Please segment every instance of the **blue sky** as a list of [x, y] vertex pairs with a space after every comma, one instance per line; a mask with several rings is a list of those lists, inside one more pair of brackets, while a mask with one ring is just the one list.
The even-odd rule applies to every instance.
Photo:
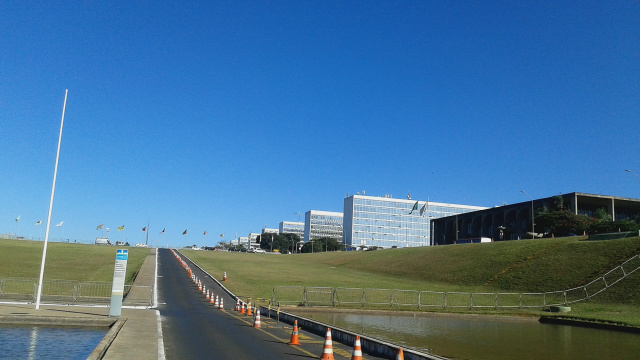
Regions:
[[50, 236], [90, 241], [100, 234], [97, 224], [112, 228], [111, 239], [144, 242], [143, 226], [150, 222], [150, 242], [173, 246], [217, 244], [223, 231], [227, 240], [292, 220], [309, 209], [342, 211], [344, 195], [365, 191], [367, 195], [405, 197], [409, 191], [415, 199], [483, 206], [528, 201], [520, 189], [537, 198], [573, 191], [640, 198], [640, 179], [623, 170], [640, 171], [640, 3], [636, 1], [591, 2], [525, 1], [469, 2], [405, 1], [150, 2], [2, 1], [0, 5], [0, 168], [0, 232], [44, 238], [64, 91], [69, 90]]

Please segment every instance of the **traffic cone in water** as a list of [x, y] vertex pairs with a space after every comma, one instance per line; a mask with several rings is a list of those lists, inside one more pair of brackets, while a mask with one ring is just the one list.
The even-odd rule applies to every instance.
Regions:
[[298, 326], [297, 320], [295, 320], [289, 345], [300, 345], [299, 341]]
[[396, 360], [404, 360], [403, 349], [401, 348], [399, 348], [398, 353], [396, 357]]
[[352, 355], [351, 360], [362, 360], [362, 354], [360, 337], [358, 336], [356, 336], [354, 347]]
[[247, 316], [251, 316], [253, 315], [252, 310], [251, 304], [249, 301], [247, 304]]
[[259, 308], [256, 312], [256, 315], [254, 321], [253, 327], [255, 328], [259, 328], [261, 327], [260, 318], [260, 312]]
[[331, 333], [331, 329], [327, 327], [327, 331], [322, 355], [320, 357], [321, 360], [334, 360], [332, 342]]
[[219, 310], [224, 310], [223, 299], [221, 296], [220, 299]]

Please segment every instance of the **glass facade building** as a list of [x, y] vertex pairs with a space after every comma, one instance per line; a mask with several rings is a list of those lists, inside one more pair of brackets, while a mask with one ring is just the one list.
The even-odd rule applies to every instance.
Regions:
[[299, 222], [294, 222], [284, 221], [279, 223], [279, 234], [290, 233], [298, 235], [300, 239], [304, 239], [304, 235], [305, 223]]
[[392, 198], [388, 197], [376, 197], [361, 195], [354, 195], [344, 199], [343, 239], [347, 247], [358, 248], [371, 247], [375, 246], [384, 248], [428, 246], [432, 245], [430, 234], [430, 220], [441, 217], [485, 209], [487, 207], [482, 207]]
[[313, 210], [305, 212], [304, 243], [309, 242], [309, 240], [317, 239], [326, 237], [335, 238], [338, 242], [342, 242], [343, 230], [343, 213], [323, 211]]

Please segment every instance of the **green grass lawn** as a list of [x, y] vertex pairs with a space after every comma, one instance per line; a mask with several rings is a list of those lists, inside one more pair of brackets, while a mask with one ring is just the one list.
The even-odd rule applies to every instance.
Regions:
[[[47, 249], [47, 257], [44, 274], [44, 280], [67, 280], [112, 282], [115, 260], [116, 247], [108, 246], [49, 242]], [[15, 277], [39, 279], [44, 242], [36, 241], [0, 239], [0, 252], [2, 259], [0, 263], [0, 278]], [[145, 248], [128, 248], [129, 254], [127, 268], [126, 282], [131, 284], [149, 251]]]
[[[600, 241], [583, 241], [582, 237], [528, 240], [490, 243], [382, 250], [365, 252], [346, 252], [281, 255], [181, 250], [190, 258], [220, 280], [226, 270], [229, 280], [224, 284], [237, 295], [270, 298], [274, 287], [280, 286], [344, 287], [418, 290], [422, 291], [503, 292], [540, 292], [562, 290], [586, 284], [640, 252], [640, 238]], [[572, 315], [591, 316], [604, 320], [640, 324], [640, 270], [630, 277], [591, 299], [588, 303], [572, 304]], [[518, 311], [536, 315], [543, 313], [538, 311]]]

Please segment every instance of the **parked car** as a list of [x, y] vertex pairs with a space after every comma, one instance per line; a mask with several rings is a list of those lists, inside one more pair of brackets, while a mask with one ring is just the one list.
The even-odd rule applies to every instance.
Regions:
[[264, 254], [266, 253], [264, 249], [255, 249], [255, 253]]

